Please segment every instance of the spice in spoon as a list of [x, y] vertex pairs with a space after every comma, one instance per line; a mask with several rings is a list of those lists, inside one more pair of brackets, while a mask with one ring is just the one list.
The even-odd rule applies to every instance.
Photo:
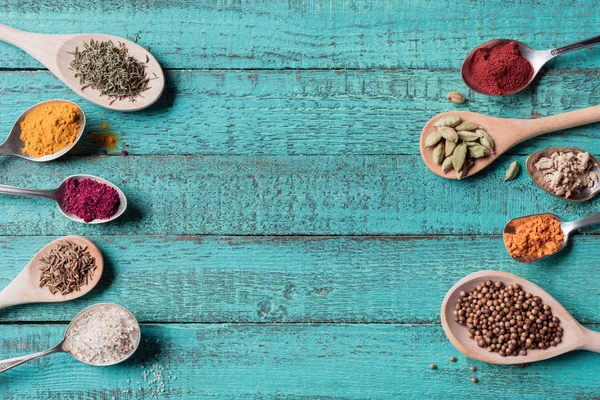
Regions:
[[69, 102], [56, 102], [47, 103], [36, 107], [28, 113], [20, 124], [21, 131], [20, 138], [24, 144], [21, 153], [37, 158], [54, 154], [67, 147], [73, 144], [77, 138], [80, 128], [79, 110], [77, 106]]
[[75, 291], [79, 291], [82, 287], [87, 285], [90, 279], [92, 279], [97, 266], [95, 258], [91, 256], [87, 248], [79, 245], [71, 241], [65, 241], [58, 244], [50, 249], [47, 254], [43, 255], [40, 259], [40, 287], [47, 287], [53, 295], [59, 293], [63, 295], [67, 295]]
[[97, 219], [104, 220], [109, 219], [118, 212], [120, 204], [120, 196], [116, 189], [103, 183], [87, 178], [79, 180], [75, 178], [71, 178], [66, 183], [66, 188], [64, 200], [64, 207], [66, 212], [74, 215], [82, 219], [87, 223]]
[[514, 41], [510, 42], [490, 48], [481, 48], [475, 51], [470, 65], [471, 73], [473, 80], [482, 91], [489, 95], [501, 96], [510, 94], [515, 92], [526, 86], [533, 76], [533, 68], [530, 62], [525, 58], [521, 56], [518, 43]]
[[148, 60], [141, 62], [131, 56], [125, 44], [121, 43], [116, 45], [109, 41], [96, 41], [91, 39], [89, 43], [84, 43], [83, 51], [78, 48], [72, 53], [74, 57], [70, 65], [75, 72], [75, 78], [79, 78], [82, 91], [88, 87], [100, 91], [101, 96], [108, 96], [113, 101], [127, 99], [132, 102], [144, 91], [149, 89], [149, 79], [146, 74], [146, 64]]
[[531, 350], [542, 350], [556, 346], [562, 341], [563, 332], [559, 318], [553, 315], [550, 306], [543, 304], [541, 298], [523, 290], [518, 284], [507, 285], [499, 281], [493, 282], [489, 280], [480, 284], [468, 292], [462, 291], [459, 295], [454, 313], [454, 320], [458, 323], [467, 327], [469, 334], [469, 338], [476, 341], [478, 347], [484, 348], [490, 352], [495, 352], [502, 356], [524, 356]]
[[532, 256], [539, 258], [552, 254], [559, 250], [564, 238], [564, 233], [559, 223], [556, 219], [549, 215], [543, 215], [529, 216], [526, 221], [517, 226], [514, 233], [504, 233], [504, 240], [506, 248], [512, 257], [519, 257]]
[[95, 307], [86, 312], [77, 319], [67, 331], [65, 345], [71, 354], [79, 360], [94, 365], [110, 365], [121, 361], [126, 358], [135, 350], [140, 333], [137, 329], [137, 324], [130, 314], [116, 305], [107, 304], [100, 307]]

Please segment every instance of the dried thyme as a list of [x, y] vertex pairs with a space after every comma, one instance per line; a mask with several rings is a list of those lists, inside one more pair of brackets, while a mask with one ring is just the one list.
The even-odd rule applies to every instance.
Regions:
[[87, 285], [92, 278], [97, 267], [95, 258], [91, 256], [86, 247], [81, 246], [70, 241], [66, 241], [56, 245], [46, 254], [40, 258], [40, 287], [47, 287], [53, 295], [58, 293], [66, 295], [75, 291], [79, 291], [81, 287]]
[[75, 72], [75, 78], [79, 78], [82, 91], [89, 87], [100, 91], [101, 95], [109, 97], [112, 101], [128, 99], [132, 102], [144, 91], [149, 89], [149, 79], [146, 74], [147, 59], [142, 63], [131, 56], [125, 44], [121, 43], [116, 46], [110, 41], [98, 41], [90, 40], [89, 44], [85, 42], [83, 50], [76, 49], [72, 53], [74, 58], [70, 65]]

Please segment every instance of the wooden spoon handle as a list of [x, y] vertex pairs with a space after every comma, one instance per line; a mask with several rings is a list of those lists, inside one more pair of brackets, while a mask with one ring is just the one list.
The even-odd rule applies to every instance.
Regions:
[[586, 350], [598, 353], [600, 353], [600, 332], [598, 332], [585, 328], [584, 327], [587, 341], [585, 345], [581, 347], [582, 350]]
[[0, 24], [0, 40], [4, 41], [21, 49], [42, 63], [54, 73], [55, 69], [57, 54], [62, 46], [71, 35], [51, 35], [34, 33], [22, 31], [2, 24]]
[[523, 121], [525, 130], [524, 134], [526, 139], [547, 133], [593, 123], [600, 122], [600, 105], [578, 110], [543, 118]]

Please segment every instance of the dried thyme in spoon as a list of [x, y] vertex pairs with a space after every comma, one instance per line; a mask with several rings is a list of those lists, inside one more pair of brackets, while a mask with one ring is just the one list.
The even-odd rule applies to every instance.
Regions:
[[146, 66], [147, 60], [143, 63], [131, 56], [125, 44], [121, 43], [116, 46], [110, 41], [98, 41], [90, 40], [89, 44], [85, 42], [83, 50], [76, 49], [72, 53], [74, 58], [70, 65], [75, 72], [75, 78], [79, 78], [82, 91], [89, 87], [100, 91], [101, 95], [107, 96], [113, 100], [110, 104], [117, 100], [122, 100], [127, 98], [132, 102], [144, 91], [149, 89], [149, 79], [146, 75]]
[[66, 241], [62, 243], [59, 243], [46, 254], [40, 258], [40, 287], [47, 287], [53, 295], [59, 293], [66, 295], [75, 291], [79, 291], [81, 287], [87, 285], [92, 278], [97, 267], [95, 258], [91, 256], [86, 247], [81, 246], [70, 241]]

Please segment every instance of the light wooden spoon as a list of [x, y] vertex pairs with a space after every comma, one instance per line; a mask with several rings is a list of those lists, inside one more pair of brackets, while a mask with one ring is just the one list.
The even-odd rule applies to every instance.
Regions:
[[[450, 289], [444, 298], [441, 309], [441, 320], [444, 331], [451, 342], [456, 348], [468, 357], [493, 364], [514, 364], [529, 363], [549, 359], [574, 350], [586, 350], [600, 353], [600, 333], [588, 329], [579, 324], [561, 304], [541, 288], [525, 279], [515, 275], [498, 271], [479, 271], [463, 278]], [[560, 319], [560, 326], [564, 329], [562, 340], [557, 346], [548, 348], [544, 350], [529, 350], [525, 356], [509, 356], [503, 357], [494, 352], [489, 352], [484, 348], [478, 347], [476, 341], [468, 337], [468, 328], [454, 321], [454, 310], [461, 291], [469, 291], [487, 280], [500, 281], [507, 285], [515, 283], [519, 284], [523, 290], [541, 298], [543, 302], [551, 307], [553, 315]]]
[[[62, 237], [53, 241], [44, 247], [36, 254], [22, 271], [0, 294], [0, 309], [17, 305], [33, 303], [58, 302], [69, 301], [83, 296], [91, 291], [97, 284], [100, 280], [103, 272], [103, 259], [102, 254], [95, 244], [85, 237], [75, 235]], [[64, 295], [58, 293], [53, 295], [47, 287], [40, 287], [40, 260], [56, 243], [70, 241], [87, 248], [87, 250], [90, 254], [95, 259], [97, 267], [87, 285], [82, 286], [80, 290]]]
[[[0, 24], [0, 39], [21, 49], [40, 62], [75, 92], [88, 101], [109, 109], [121, 111], [136, 111], [146, 108], [158, 100], [164, 90], [165, 80], [163, 71], [156, 59], [146, 49], [131, 41], [116, 36], [100, 34], [73, 34], [69, 35], [29, 33], [8, 26]], [[70, 70], [70, 64], [73, 59], [72, 53], [77, 48], [82, 49], [84, 44], [91, 40], [98, 41], [111, 41], [116, 45], [124, 42], [130, 55], [140, 62], [145, 63], [147, 76], [150, 80], [149, 89], [141, 93], [133, 102], [128, 99], [118, 100], [111, 99], [106, 96], [101, 96], [99, 91], [88, 88], [81, 90], [79, 79], [74, 77], [76, 71]]]
[[452, 115], [459, 116], [464, 121], [469, 121], [479, 124], [493, 138], [495, 145], [495, 152], [485, 157], [475, 160], [474, 164], [464, 176], [471, 176], [484, 169], [509, 149], [526, 140], [544, 134], [600, 121], [600, 105], [543, 118], [526, 120], [501, 118], [493, 117], [477, 113], [465, 111], [455, 111], [438, 114], [427, 122], [422, 131], [420, 141], [420, 152], [426, 166], [434, 173], [439, 176], [450, 179], [456, 179], [456, 174], [453, 170], [446, 173], [442, 173], [441, 166], [434, 163], [432, 153], [432, 148], [425, 148], [424, 141], [429, 134], [436, 131], [434, 123], [443, 117]]

